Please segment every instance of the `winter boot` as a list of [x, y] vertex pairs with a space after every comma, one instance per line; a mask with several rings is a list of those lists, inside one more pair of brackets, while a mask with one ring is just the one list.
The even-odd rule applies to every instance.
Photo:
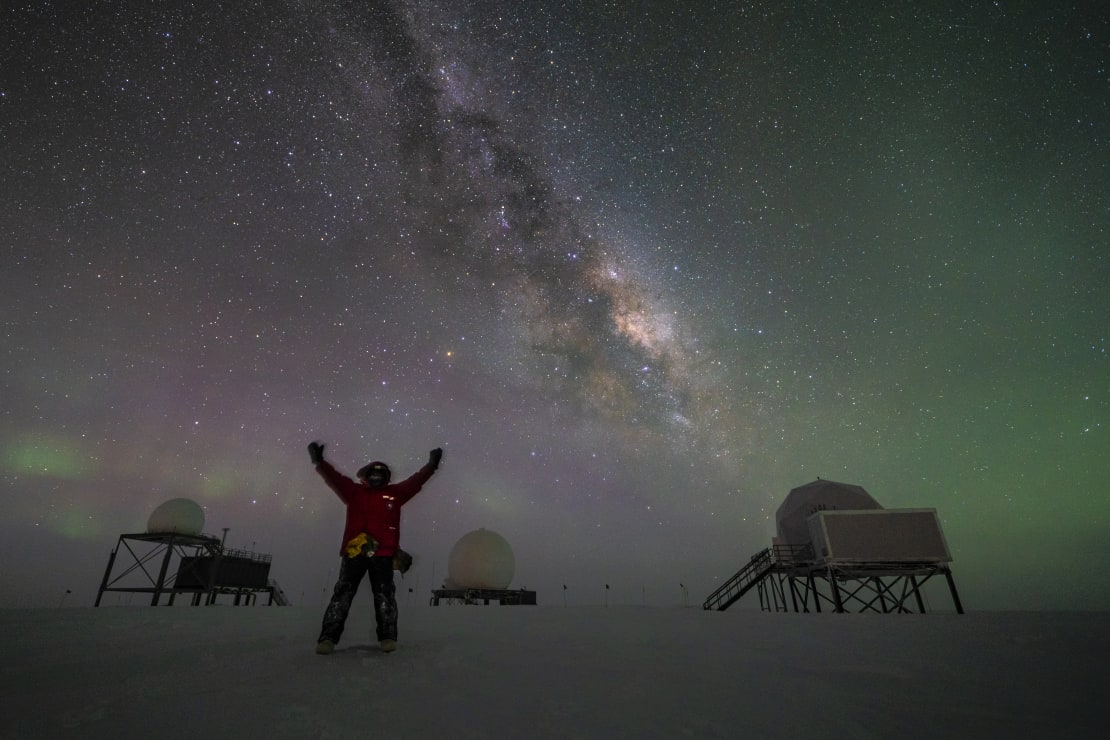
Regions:
[[380, 641], [379, 645], [382, 652], [386, 652], [387, 653], [395, 651], [397, 648], [397, 641], [390, 639], [386, 639]]
[[335, 643], [329, 640], [319, 641], [316, 647], [316, 653], [320, 655], [328, 655], [333, 653], [335, 648]]

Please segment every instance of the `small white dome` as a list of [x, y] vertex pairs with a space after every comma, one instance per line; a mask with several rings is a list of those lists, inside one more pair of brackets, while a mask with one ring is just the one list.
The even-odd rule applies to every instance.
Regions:
[[190, 499], [184, 498], [176, 498], [165, 502], [156, 508], [149, 517], [147, 527], [147, 533], [175, 533], [193, 535], [198, 535], [202, 532], [205, 520], [204, 512], [198, 504]]
[[509, 543], [497, 533], [486, 529], [479, 529], [468, 533], [459, 539], [451, 550], [448, 561], [448, 586], [454, 588], [470, 588], [507, 589], [512, 580], [515, 569], [515, 559]]

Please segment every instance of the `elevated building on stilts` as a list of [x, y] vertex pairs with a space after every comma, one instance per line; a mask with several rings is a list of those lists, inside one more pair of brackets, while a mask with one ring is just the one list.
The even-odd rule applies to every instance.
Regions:
[[770, 547], [758, 552], [703, 602], [703, 609], [723, 611], [754, 590], [764, 611], [823, 612], [926, 613], [928, 600], [922, 587], [934, 579], [944, 579], [956, 613], [964, 613], [950, 568], [952, 559], [935, 509], [885, 509], [861, 486], [819, 479], [792, 490], [776, 512], [777, 534]]

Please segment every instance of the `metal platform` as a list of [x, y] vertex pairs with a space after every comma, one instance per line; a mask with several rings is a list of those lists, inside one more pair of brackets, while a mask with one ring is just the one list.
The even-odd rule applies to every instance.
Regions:
[[[271, 559], [270, 555], [224, 548], [220, 539], [212, 536], [175, 533], [136, 533], [120, 535], [116, 548], [111, 552], [94, 606], [100, 606], [105, 593], [151, 594], [151, 606], [158, 606], [163, 596], [167, 597], [166, 605], [174, 605], [178, 595], [188, 594], [192, 605], [215, 605], [220, 596], [232, 596], [234, 606], [256, 604], [259, 593], [268, 595], [268, 605], [289, 605], [284, 593], [276, 582], [268, 577]], [[126, 566], [118, 573], [112, 573], [122, 553]], [[176, 570], [170, 567], [176, 557]]]
[[536, 592], [521, 589], [517, 590], [487, 589], [440, 589], [432, 591], [431, 605], [438, 606], [441, 600], [445, 600], [448, 604], [455, 603], [470, 605], [477, 604], [489, 605], [490, 601], [497, 601], [501, 605], [536, 605]]
[[837, 562], [815, 558], [810, 547], [776, 546], [759, 552], [743, 567], [704, 601], [703, 609], [723, 611], [753, 589], [758, 592], [762, 611], [830, 612], [925, 613], [927, 609], [921, 588], [933, 577], [944, 576], [956, 613], [964, 613], [950, 568], [946, 562], [885, 562], [881, 561]]

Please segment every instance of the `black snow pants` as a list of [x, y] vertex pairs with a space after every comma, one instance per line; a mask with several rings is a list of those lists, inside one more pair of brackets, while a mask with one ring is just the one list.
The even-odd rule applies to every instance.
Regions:
[[397, 606], [393, 576], [393, 556], [375, 556], [369, 557], [343, 558], [338, 578], [331, 599], [324, 616], [319, 641], [329, 640], [337, 645], [344, 630], [345, 623], [353, 600], [364, 576], [368, 575], [373, 595], [376, 623], [377, 640], [397, 640]]

